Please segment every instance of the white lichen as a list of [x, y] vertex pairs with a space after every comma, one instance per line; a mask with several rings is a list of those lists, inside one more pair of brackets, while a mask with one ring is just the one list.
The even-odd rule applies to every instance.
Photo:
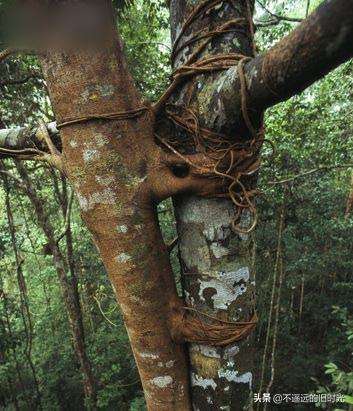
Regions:
[[169, 386], [173, 383], [173, 379], [171, 376], [167, 375], [163, 376], [159, 376], [154, 378], [150, 380], [152, 384], [159, 387], [160, 388], [164, 388]]
[[117, 232], [119, 233], [126, 234], [128, 231], [128, 227], [125, 225], [118, 225], [116, 228]]
[[215, 347], [210, 346], [201, 344], [197, 344], [195, 343], [191, 345], [191, 351], [198, 352], [202, 354], [203, 356], [211, 358], [221, 358], [221, 356]]
[[85, 163], [91, 162], [99, 158], [100, 157], [99, 152], [98, 150], [94, 149], [85, 149], [83, 152], [83, 159]]
[[76, 195], [81, 209], [84, 211], [88, 210], [88, 202], [87, 198], [78, 192], [76, 192]]
[[112, 176], [96, 176], [95, 178], [98, 184], [105, 186], [108, 186], [114, 182], [114, 177]]
[[116, 258], [116, 261], [120, 263], [125, 263], [131, 260], [132, 258], [129, 254], [125, 253], [123, 253], [119, 254]]
[[105, 145], [109, 143], [109, 139], [104, 135], [100, 133], [98, 133], [95, 135], [94, 142], [95, 140], [95, 145], [100, 148], [105, 146]]
[[215, 390], [217, 387], [217, 385], [214, 379], [208, 378], [204, 378], [192, 372], [191, 379], [192, 386], [198, 386], [204, 389], [206, 389], [209, 387], [213, 388]]
[[215, 258], [218, 259], [219, 259], [225, 256], [229, 255], [230, 251], [229, 249], [222, 246], [221, 244], [217, 243], [212, 243], [210, 247]]
[[229, 272], [222, 271], [218, 273], [220, 279], [230, 286], [232, 286], [241, 281], [246, 282], [248, 282], [250, 278], [250, 271], [249, 267], [242, 267], [235, 271], [227, 271]]
[[231, 359], [236, 355], [240, 352], [238, 351], [240, 351], [238, 346], [234, 345], [234, 346], [227, 347], [224, 351], [224, 357], [227, 359]]
[[160, 357], [156, 354], [148, 352], [141, 352], [139, 353], [140, 357], [145, 358], [156, 360]]
[[219, 279], [212, 279], [207, 281], [198, 279], [199, 286], [199, 296], [200, 300], [206, 302], [204, 291], [207, 289], [213, 289], [214, 293], [210, 297], [213, 302], [214, 309], [226, 309], [240, 296], [246, 292], [247, 288], [245, 284], [242, 284], [235, 286], [236, 280], [236, 271], [231, 273], [225, 273], [224, 276]]
[[224, 378], [229, 382], [239, 383], [244, 384], [248, 384], [250, 389], [252, 388], [252, 381], [253, 377], [251, 372], [246, 372], [242, 374], [241, 374], [236, 370], [235, 369], [235, 365], [233, 361], [229, 361], [226, 368], [223, 368], [218, 371], [218, 374], [219, 378]]
[[97, 205], [114, 205], [116, 201], [115, 195], [113, 191], [108, 188], [100, 192], [96, 192], [86, 197], [79, 193], [77, 193], [77, 197], [81, 208], [84, 211], [88, 211], [92, 209]]
[[161, 362], [158, 362], [158, 367], [162, 368], [166, 367], [164, 368], [171, 368], [173, 367], [175, 362], [174, 360], [171, 360], [165, 363]]

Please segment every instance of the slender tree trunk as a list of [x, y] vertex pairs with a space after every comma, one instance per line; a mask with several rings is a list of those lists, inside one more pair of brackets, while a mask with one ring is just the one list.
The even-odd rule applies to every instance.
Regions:
[[[23, 220], [24, 218], [26, 236], [31, 246], [32, 252], [33, 253], [37, 268], [40, 273], [43, 273], [43, 265], [38, 257], [38, 253], [34, 244], [33, 239], [31, 235], [29, 224], [26, 211], [21, 200], [17, 204], [22, 214]], [[48, 311], [51, 325], [51, 330], [54, 336], [56, 333], [56, 326], [53, 320], [52, 311], [50, 292], [50, 286], [48, 290], [49, 283], [48, 278], [44, 278], [43, 275], [41, 279], [43, 292], [45, 299], [46, 310]], [[34, 274], [34, 270], [32, 270], [32, 274]]]
[[353, 173], [352, 171], [351, 178], [351, 186], [349, 195], [347, 199], [345, 215], [345, 218], [348, 219], [352, 211], [353, 205]]
[[[28, 394], [26, 390], [25, 385], [22, 374], [20, 362], [15, 347], [11, 348], [13, 358], [14, 360], [17, 377], [21, 393], [22, 393], [23, 397], [22, 397], [28, 408], [30, 410], [33, 406], [31, 399]], [[8, 301], [7, 297], [4, 292], [2, 297], [4, 302], [5, 318], [5, 324], [7, 328], [11, 343], [12, 344], [15, 340], [13, 333], [12, 328], [11, 322], [8, 309]]]
[[67, 275], [65, 267], [66, 263], [56, 240], [54, 230], [46, 214], [41, 200], [37, 195], [35, 190], [24, 166], [20, 162], [16, 162], [17, 169], [23, 181], [29, 198], [34, 208], [37, 219], [40, 226], [44, 233], [48, 243], [48, 248], [53, 258], [54, 265], [57, 273], [68, 315], [70, 327], [73, 339], [74, 350], [83, 376], [83, 385], [87, 408], [96, 409], [96, 388], [91, 365], [86, 352], [84, 337], [84, 332], [81, 309], [77, 297], [77, 292], [73, 292], [72, 284]]
[[21, 303], [21, 313], [26, 336], [26, 340], [25, 355], [32, 374], [36, 392], [36, 401], [38, 409], [42, 409], [41, 400], [41, 396], [38, 379], [32, 357], [33, 331], [33, 325], [32, 318], [29, 307], [27, 288], [25, 279], [22, 268], [23, 262], [17, 248], [16, 234], [13, 216], [10, 201], [9, 187], [5, 176], [4, 179], [6, 192], [5, 203], [12, 246], [15, 258], [16, 265], [17, 279]]
[[[9, 402], [13, 402], [16, 411], [20, 410], [19, 409], [19, 406], [17, 396], [16, 394], [17, 392], [16, 388], [17, 386], [16, 376], [12, 375], [8, 375], [7, 377], [8, 385], [8, 391], [11, 397]], [[6, 364], [7, 360], [6, 346], [5, 345], [2, 347], [0, 347], [0, 364]], [[2, 318], [0, 316], [0, 323], [2, 330], [2, 335], [6, 338], [6, 329], [5, 324]], [[8, 400], [6, 397], [1, 397], [0, 399], [2, 407], [4, 408], [6, 407]]]

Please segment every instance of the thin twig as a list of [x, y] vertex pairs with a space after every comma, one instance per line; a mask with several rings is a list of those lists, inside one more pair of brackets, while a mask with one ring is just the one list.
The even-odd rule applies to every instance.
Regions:
[[68, 230], [70, 226], [71, 216], [72, 207], [74, 195], [74, 191], [72, 189], [71, 191], [67, 208], [66, 212], [65, 223], [63, 228], [61, 232], [56, 241], [57, 245], [63, 237], [64, 237]]
[[336, 169], [350, 168], [353, 167], [353, 164], [342, 164], [344, 165], [328, 166], [321, 166], [311, 170], [306, 171], [302, 173], [286, 178], [282, 180], [273, 181], [269, 181], [268, 184], [273, 185], [282, 184], [290, 182], [302, 177], [313, 174], [320, 171], [327, 171], [331, 170]]
[[[263, 23], [267, 23], [271, 22], [276, 21], [277, 23], [281, 21], [295, 22], [299, 23], [303, 21], [303, 19], [299, 18], [284, 16], [276, 14], [270, 11], [261, 1], [257, 0], [256, 1], [268, 14], [272, 16], [274, 20], [271, 20], [267, 22], [263, 22]], [[261, 21], [256, 23], [257, 26], [261, 25], [262, 22]]]
[[102, 309], [100, 302], [94, 295], [93, 297], [94, 299], [97, 303], [99, 309], [102, 315], [106, 320], [109, 323], [115, 327], [117, 327], [117, 324], [113, 323], [106, 315]]

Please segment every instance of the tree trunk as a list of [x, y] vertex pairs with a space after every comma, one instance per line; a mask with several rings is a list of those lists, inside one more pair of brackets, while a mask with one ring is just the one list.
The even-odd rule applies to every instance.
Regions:
[[[252, 317], [254, 309], [254, 280], [251, 268], [252, 252], [251, 239], [248, 234], [236, 234], [232, 229], [232, 223], [235, 218], [235, 206], [229, 199], [206, 199], [188, 195], [184, 195], [175, 201], [177, 223], [179, 238], [180, 259], [183, 272], [183, 286], [187, 305], [203, 313], [229, 321], [249, 321]], [[253, 344], [252, 337], [238, 343], [222, 347], [198, 344], [189, 344], [191, 368], [192, 401], [195, 410], [242, 410], [249, 402], [253, 381]], [[205, 50], [198, 58], [221, 53], [239, 53], [251, 56], [253, 50], [251, 34], [247, 22], [249, 18], [246, 1], [238, 2], [235, 8], [232, 2], [225, 1], [201, 16], [185, 32], [178, 44], [182, 44], [201, 30], [205, 32], [216, 29], [228, 21], [242, 18], [246, 21], [234, 31], [216, 36]], [[223, 73], [218, 74], [198, 76], [189, 81], [172, 99], [178, 104], [189, 104], [198, 115], [202, 125], [215, 131], [231, 133], [235, 137], [244, 134], [244, 124], [229, 127], [226, 112], [218, 116], [217, 100], [209, 101], [210, 97], [220, 86], [219, 78]], [[202, 1], [194, 2], [171, 0], [171, 25], [173, 42], [179, 32], [182, 24], [190, 14]], [[175, 56], [174, 67], [182, 65], [201, 43], [197, 42]], [[246, 211], [242, 215], [244, 229], [248, 216]], [[190, 88], [193, 92], [190, 100]]]
[[[167, 251], [161, 236], [156, 216], [154, 199], [161, 196], [173, 178], [168, 169], [159, 165], [160, 153], [154, 142], [151, 116], [147, 112], [135, 118], [87, 121], [62, 127], [61, 133], [67, 173], [76, 192], [84, 221], [92, 233], [110, 278], [122, 311], [134, 354], [137, 363], [149, 409], [172, 410], [190, 410], [186, 358], [183, 346], [172, 341], [169, 325], [172, 313], [179, 305]], [[41, 60], [56, 118], [62, 123], [70, 119], [138, 109], [142, 104], [126, 68], [120, 41], [114, 33], [113, 20], [108, 1], [91, 1], [104, 22], [102, 32], [107, 36], [100, 40], [99, 47], [79, 47], [75, 50], [51, 51]], [[148, 168], [159, 174], [167, 173], [165, 184], [154, 186], [153, 177], [146, 178]]]
[[30, 369], [32, 374], [36, 393], [36, 405], [40, 410], [42, 409], [40, 388], [35, 368], [32, 357], [32, 349], [34, 333], [33, 326], [32, 316], [30, 312], [29, 304], [26, 281], [23, 272], [22, 267], [23, 261], [19, 253], [16, 240], [16, 233], [12, 210], [11, 208], [9, 188], [6, 176], [3, 176], [6, 193], [5, 201], [7, 217], [11, 240], [13, 251], [15, 258], [17, 276], [17, 280], [20, 297], [21, 305], [20, 309], [26, 336], [26, 344], [24, 352]]
[[86, 406], [90, 409], [96, 409], [96, 388], [91, 365], [86, 352], [84, 332], [81, 309], [78, 297], [78, 291], [73, 291], [73, 285], [68, 278], [65, 267], [66, 263], [56, 240], [54, 230], [45, 212], [41, 199], [38, 197], [26, 170], [24, 166], [20, 162], [16, 162], [17, 169], [23, 181], [28, 196], [33, 206], [39, 224], [47, 240], [48, 249], [53, 258], [53, 262], [57, 273], [67, 312], [73, 340], [74, 351], [82, 373], [84, 393], [86, 402]]
[[[4, 304], [3, 303], [5, 314], [5, 320], [4, 325], [6, 325], [8, 334], [10, 338], [11, 344], [11, 349], [17, 375], [18, 385], [23, 396], [23, 400], [28, 408], [31, 409], [34, 405], [31, 397], [26, 391], [25, 385], [21, 370], [21, 365], [17, 354], [16, 349], [14, 342], [15, 341], [15, 337], [12, 331], [12, 327], [9, 312], [8, 304], [8, 300], [4, 291], [2, 297]], [[16, 400], [18, 400], [18, 396], [16, 396]]]

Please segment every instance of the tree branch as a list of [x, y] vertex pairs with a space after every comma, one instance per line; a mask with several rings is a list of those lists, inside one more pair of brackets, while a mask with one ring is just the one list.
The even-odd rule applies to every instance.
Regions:
[[33, 160], [46, 162], [58, 169], [63, 173], [65, 173], [61, 152], [61, 143], [59, 134], [55, 122], [47, 124], [42, 123], [36, 128], [23, 127], [11, 129], [4, 129], [0, 130], [0, 157], [7, 157], [16, 158], [20, 160]]
[[353, 164], [341, 164], [343, 165], [321, 166], [301, 173], [296, 175], [292, 176], [279, 180], [273, 181], [269, 181], [268, 184], [271, 185], [285, 184], [289, 182], [291, 182], [295, 180], [321, 171], [330, 171], [336, 169], [353, 168]]
[[5, 86], [18, 85], [22, 85], [26, 83], [31, 80], [40, 79], [42, 79], [41, 78], [40, 74], [33, 71], [25, 75], [24, 77], [15, 79], [9, 79], [1, 80], [0, 82], [0, 86]]
[[267, 24], [268, 25], [272, 25], [277, 24], [281, 21], [294, 22], [301, 22], [304, 20], [300, 18], [289, 17], [276, 14], [270, 11], [263, 3], [258, 0], [255, 1], [273, 18], [271, 20], [267, 21], [262, 21], [256, 22], [256, 26], [260, 27], [261, 26], [262, 27]]
[[266, 53], [257, 57], [248, 63], [245, 68], [249, 86], [249, 101], [252, 108], [262, 110], [287, 99], [300, 92], [333, 69], [352, 57], [353, 53], [353, 45], [352, 41], [353, 31], [353, 0], [334, 0], [324, 2], [306, 19], [294, 30]]
[[[244, 69], [248, 87], [248, 107], [255, 117], [266, 109], [299, 93], [332, 70], [353, 56], [353, 0], [331, 0], [323, 3], [306, 19], [300, 24], [293, 31], [265, 53], [256, 57], [245, 64]], [[213, 101], [218, 101], [219, 112], [215, 112], [213, 118], [224, 116], [224, 111], [229, 122], [228, 127], [237, 127], [242, 120], [241, 115], [241, 98], [239, 77], [236, 69], [232, 68], [219, 77], [218, 84], [223, 86], [217, 88], [209, 100], [211, 106]], [[204, 104], [205, 113], [211, 108]]]
[[[27, 127], [15, 127], [17, 128], [4, 129], [0, 129], [0, 147], [6, 149], [12, 150], [16, 150], [39, 149], [43, 151], [48, 150], [39, 133], [40, 127], [35, 128]], [[56, 127], [56, 123], [54, 122], [46, 124], [49, 133], [57, 149], [60, 151], [61, 147], [59, 133]]]

